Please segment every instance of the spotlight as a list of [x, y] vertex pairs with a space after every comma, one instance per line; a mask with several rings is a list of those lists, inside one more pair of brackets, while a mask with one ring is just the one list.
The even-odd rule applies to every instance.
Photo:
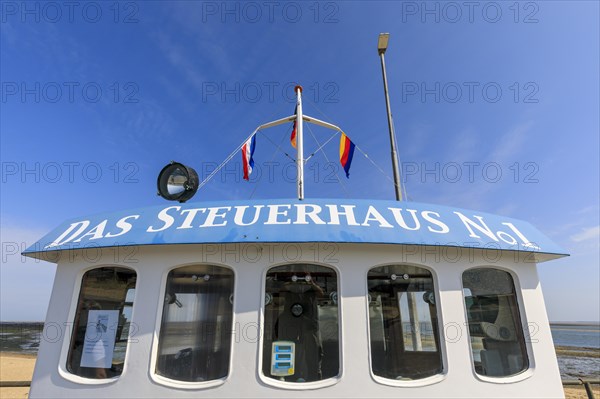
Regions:
[[195, 170], [189, 167], [177, 162], [172, 161], [163, 168], [159, 174], [157, 181], [158, 194], [166, 200], [177, 201], [182, 203], [188, 200], [194, 196], [198, 188], [199, 180], [198, 176]]

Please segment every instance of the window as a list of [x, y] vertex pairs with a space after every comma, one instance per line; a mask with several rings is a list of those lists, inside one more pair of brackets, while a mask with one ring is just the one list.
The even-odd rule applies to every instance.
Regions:
[[187, 382], [200, 382], [225, 378], [229, 371], [231, 340], [232, 333], [234, 276], [233, 271], [225, 267], [205, 265], [196, 265], [174, 269], [168, 275], [158, 345], [158, 359], [156, 367], [156, 373], [167, 378]]
[[130, 269], [115, 267], [104, 267], [91, 270], [84, 274], [75, 317], [74, 326], [67, 362], [67, 371], [82, 377], [99, 379], [115, 377], [122, 373], [128, 340], [133, 302], [135, 294], [136, 273]]
[[266, 277], [266, 286], [264, 316], [264, 333], [262, 371], [265, 376], [278, 380], [298, 383], [319, 381], [339, 375], [339, 335], [338, 286], [336, 272], [328, 267], [313, 265], [299, 264], [281, 266], [270, 269]]
[[394, 265], [373, 268], [368, 272], [369, 318], [372, 372], [377, 376], [394, 380], [415, 380], [441, 373], [442, 367], [436, 301], [432, 276], [428, 270], [414, 266], [402, 265]]
[[528, 368], [528, 362], [513, 280], [509, 272], [488, 268], [478, 268], [469, 270], [463, 273], [463, 288], [469, 326], [470, 338], [475, 370], [479, 375], [499, 377], [513, 375], [523, 371]]

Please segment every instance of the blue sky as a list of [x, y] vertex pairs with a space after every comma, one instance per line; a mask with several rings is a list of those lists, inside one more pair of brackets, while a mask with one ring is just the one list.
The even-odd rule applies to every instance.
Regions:
[[[2, 175], [1, 203], [2, 263], [0, 271], [0, 320], [44, 320], [55, 269], [53, 265], [20, 258], [19, 252], [69, 217], [166, 203], [156, 195], [156, 175], [172, 158], [195, 168], [202, 177], [239, 145], [258, 124], [294, 113], [293, 87], [296, 82], [304, 85], [305, 113], [340, 125], [358, 146], [391, 177], [387, 123], [376, 42], [379, 32], [391, 32], [390, 45], [386, 57], [392, 109], [407, 193], [410, 200], [479, 210], [529, 221], [570, 252], [573, 256], [538, 266], [550, 320], [600, 320], [599, 273], [599, 130], [599, 2], [541, 2], [418, 2], [78, 2], [75, 7], [56, 2], [7, 2], [1, 3], [0, 116]], [[197, 194], [194, 200], [296, 197], [290, 161], [263, 136], [258, 136], [255, 158], [262, 172], [249, 183], [242, 181], [239, 155]], [[357, 151], [348, 181], [339, 171], [336, 139], [307, 165], [306, 197], [394, 199], [393, 188], [387, 178]], [[268, 131], [269, 138], [289, 152], [289, 125]], [[322, 143], [330, 132], [313, 126], [313, 132]], [[317, 146], [306, 132], [307, 153]], [[336, 183], [336, 172], [345, 184]]]

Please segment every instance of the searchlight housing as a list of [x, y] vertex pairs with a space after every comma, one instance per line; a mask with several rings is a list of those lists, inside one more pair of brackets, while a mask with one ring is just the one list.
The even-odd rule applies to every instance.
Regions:
[[172, 161], [162, 169], [158, 176], [157, 183], [158, 195], [167, 200], [183, 203], [192, 198], [198, 189], [199, 181], [197, 172], [192, 168], [178, 162]]

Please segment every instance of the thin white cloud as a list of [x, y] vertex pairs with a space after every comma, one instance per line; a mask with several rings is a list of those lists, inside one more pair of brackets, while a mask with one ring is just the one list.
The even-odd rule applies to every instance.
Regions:
[[575, 234], [570, 237], [572, 241], [577, 242], [581, 242], [589, 240], [594, 240], [592, 239], [599, 240], [600, 238], [600, 226], [597, 226], [593, 227], [583, 228], [581, 232]]
[[499, 215], [503, 215], [511, 217], [515, 216], [520, 208], [520, 204], [516, 203], [509, 202], [504, 204], [495, 211], [495, 213]]
[[468, 128], [459, 132], [457, 136], [456, 143], [455, 151], [453, 155], [456, 159], [461, 160], [466, 160], [473, 159], [477, 154], [481, 144], [479, 138], [476, 131], [472, 128]]
[[[403, 128], [396, 126], [396, 140], [398, 144], [398, 150], [402, 160], [407, 161], [412, 161], [416, 159], [421, 159], [426, 151], [427, 146], [431, 141], [431, 126], [424, 124], [420, 124], [407, 128]], [[410, 136], [410, 140], [406, 139]]]
[[194, 65], [194, 64], [188, 55], [184, 47], [174, 41], [166, 34], [160, 34], [158, 37], [158, 45], [171, 65], [181, 72], [187, 81], [193, 85], [198, 90], [204, 90], [203, 84], [206, 80], [204, 76], [200, 73], [200, 68]]
[[516, 126], [503, 135], [498, 143], [498, 145], [490, 155], [489, 159], [495, 162], [502, 164], [514, 161], [516, 157], [524, 147], [527, 136], [527, 134], [533, 125], [533, 121], [529, 121]]
[[597, 216], [598, 212], [598, 208], [599, 209], [598, 205], [593, 205], [582, 208], [575, 213], [577, 215], [585, 215], [591, 213], [595, 213]]
[[[519, 158], [526, 147], [530, 131], [534, 125], [532, 121], [528, 121], [514, 125], [499, 138], [496, 146], [486, 156], [481, 151], [477, 152], [478, 148], [482, 144], [476, 131], [471, 128], [466, 128], [456, 134], [457, 138], [453, 146], [447, 149], [447, 158], [459, 163], [469, 160], [480, 163], [493, 162], [499, 164], [506, 177], [496, 183], [485, 180], [481, 174], [477, 174], [477, 180], [473, 183], [469, 183], [465, 177], [455, 184], [439, 184], [435, 186], [436, 202], [455, 205], [468, 208], [498, 213], [511, 216], [515, 215], [520, 207], [516, 202], [504, 202], [499, 205], [496, 199], [499, 190], [507, 190], [510, 180], [507, 168]], [[427, 188], [423, 187], [423, 195], [431, 195]], [[413, 194], [419, 190], [413, 185]], [[466, 167], [463, 171], [466, 177]], [[482, 173], [480, 168], [476, 173]], [[411, 185], [409, 180], [409, 190]], [[419, 198], [418, 194], [415, 198]]]

